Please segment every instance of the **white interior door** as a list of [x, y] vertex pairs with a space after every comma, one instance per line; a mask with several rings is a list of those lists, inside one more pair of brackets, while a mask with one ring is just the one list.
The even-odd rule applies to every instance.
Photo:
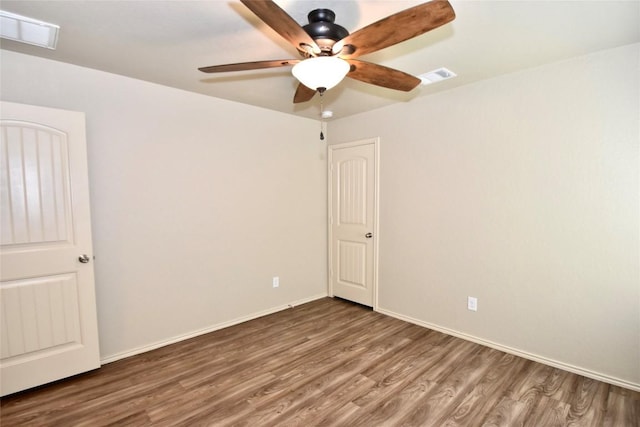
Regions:
[[377, 173], [378, 143], [377, 138], [349, 143], [329, 146], [329, 211], [330, 249], [329, 260], [330, 294], [369, 306], [374, 306], [376, 293], [377, 243]]
[[5, 395], [100, 367], [92, 253], [84, 113], [2, 102], [0, 106], [1, 169], [0, 286], [0, 394]]

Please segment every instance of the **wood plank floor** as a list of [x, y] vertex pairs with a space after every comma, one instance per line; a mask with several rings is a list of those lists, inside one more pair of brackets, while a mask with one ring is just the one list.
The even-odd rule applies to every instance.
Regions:
[[106, 365], [98, 370], [33, 390], [2, 398], [0, 416], [1, 426], [252, 426], [586, 426], [640, 426], [640, 394], [533, 362], [395, 319], [338, 299], [325, 298], [294, 308]]

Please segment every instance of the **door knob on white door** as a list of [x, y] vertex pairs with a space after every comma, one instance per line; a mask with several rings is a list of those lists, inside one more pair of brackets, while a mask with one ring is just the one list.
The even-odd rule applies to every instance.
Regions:
[[77, 259], [82, 263], [89, 263], [90, 259], [88, 255], [84, 254]]
[[372, 238], [373, 234], [370, 232], [369, 232], [365, 234], [365, 237], [368, 238]]

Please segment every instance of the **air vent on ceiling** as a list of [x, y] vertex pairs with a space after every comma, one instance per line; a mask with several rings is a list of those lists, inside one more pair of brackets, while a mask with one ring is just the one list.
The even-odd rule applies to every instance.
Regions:
[[438, 69], [422, 74], [418, 76], [422, 81], [422, 85], [426, 85], [438, 82], [444, 80], [452, 78], [457, 76], [453, 71], [443, 67]]
[[59, 27], [58, 25], [52, 24], [16, 14], [0, 10], [0, 37], [20, 42], [47, 48], [50, 49], [55, 49], [57, 44]]

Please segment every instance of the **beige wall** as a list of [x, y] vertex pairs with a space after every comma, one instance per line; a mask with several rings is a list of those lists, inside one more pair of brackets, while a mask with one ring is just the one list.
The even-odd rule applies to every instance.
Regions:
[[[381, 136], [379, 309], [540, 359], [640, 388], [640, 260], [639, 237], [640, 45], [636, 44], [500, 77], [330, 123], [331, 143]], [[480, 307], [476, 313], [466, 310], [466, 296], [477, 296]]]
[[[2, 96], [4, 100], [86, 112], [101, 355], [108, 360], [240, 319], [326, 294], [326, 201], [325, 144], [317, 139], [317, 122], [78, 67], [2, 51]], [[272, 289], [272, 276], [280, 276], [280, 288]]]
[[[328, 138], [334, 142], [381, 136], [380, 310], [521, 352], [640, 388], [639, 146], [639, 44], [497, 78], [331, 123]], [[87, 120], [100, 331], [103, 358], [107, 359], [326, 293], [325, 148], [317, 139], [316, 122], [188, 93], [105, 73], [1, 51], [3, 100], [85, 111]], [[479, 297], [479, 312], [466, 311], [466, 296]], [[280, 275], [282, 286], [273, 291], [270, 277]]]

